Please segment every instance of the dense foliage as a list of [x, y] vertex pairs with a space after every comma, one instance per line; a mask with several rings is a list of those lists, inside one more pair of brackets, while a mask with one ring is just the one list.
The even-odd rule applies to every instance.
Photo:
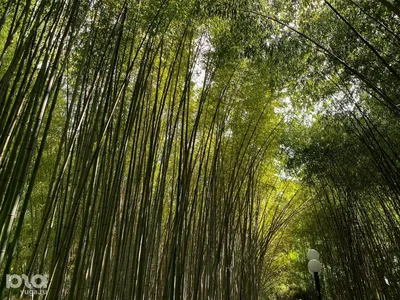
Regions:
[[47, 293], [33, 296], [40, 299], [315, 299], [313, 278], [308, 272], [305, 254], [309, 248], [319, 249], [323, 263], [322, 292], [324, 299], [398, 299], [400, 292], [400, 118], [400, 0], [265, 1], [131, 0], [2, 0], [0, 7], [0, 299], [17, 299], [28, 290], [6, 288], [7, 274], [47, 274], [49, 279]]

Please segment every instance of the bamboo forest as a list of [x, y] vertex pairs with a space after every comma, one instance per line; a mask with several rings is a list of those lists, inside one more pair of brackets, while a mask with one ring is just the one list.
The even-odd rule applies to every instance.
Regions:
[[0, 0], [0, 299], [97, 300], [197, 299], [202, 300], [353, 300], [400, 300], [400, 0]]

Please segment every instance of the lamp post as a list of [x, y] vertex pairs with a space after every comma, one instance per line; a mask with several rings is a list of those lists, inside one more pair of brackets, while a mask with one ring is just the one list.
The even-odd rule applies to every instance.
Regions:
[[319, 261], [319, 254], [316, 250], [312, 249], [310, 249], [307, 253], [307, 259], [309, 260], [308, 265], [309, 272], [314, 275], [316, 290], [317, 290], [318, 300], [322, 299], [321, 293], [321, 289], [319, 277], [319, 273], [321, 272], [322, 266], [320, 262]]

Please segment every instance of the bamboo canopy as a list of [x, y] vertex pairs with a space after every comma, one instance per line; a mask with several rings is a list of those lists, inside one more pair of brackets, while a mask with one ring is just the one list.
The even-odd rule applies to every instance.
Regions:
[[314, 296], [312, 277], [308, 274], [305, 253], [311, 247], [320, 250], [323, 268], [321, 279], [323, 299], [397, 299], [400, 294], [400, 155], [399, 107], [400, 85], [400, 17], [398, 0], [372, 1], [294, 1], [102, 0], [3, 0], [0, 4], [0, 277], [0, 299], [18, 299], [30, 288], [11, 289], [6, 287], [7, 274], [47, 274], [49, 282], [45, 293], [31, 296], [36, 299], [297, 299]]

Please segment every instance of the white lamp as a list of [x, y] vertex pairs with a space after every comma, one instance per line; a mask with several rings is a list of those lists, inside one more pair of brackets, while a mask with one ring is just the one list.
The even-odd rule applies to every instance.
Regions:
[[307, 253], [307, 259], [310, 260], [314, 259], [318, 260], [320, 256], [318, 252], [319, 251], [313, 250], [315, 249], [310, 249]]
[[316, 259], [311, 259], [308, 263], [308, 268], [310, 272], [315, 273], [320, 273], [322, 268], [322, 266], [320, 262]]

